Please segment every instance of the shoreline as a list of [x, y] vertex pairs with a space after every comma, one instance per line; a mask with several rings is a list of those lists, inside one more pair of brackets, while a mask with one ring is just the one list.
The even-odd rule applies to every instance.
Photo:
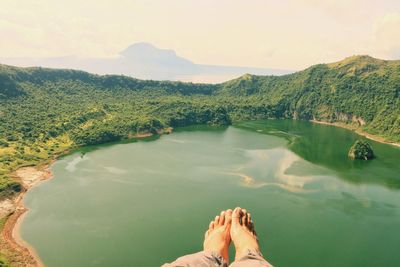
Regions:
[[[23, 220], [29, 210], [23, 203], [23, 199], [25, 195], [29, 190], [43, 182], [47, 181], [53, 178], [53, 175], [50, 169], [51, 165], [61, 156], [69, 154], [72, 150], [68, 149], [43, 164], [40, 163], [34, 166], [21, 167], [11, 173], [9, 175], [22, 184], [23, 188], [18, 195], [0, 201], [0, 207], [5, 204], [7, 204], [9, 209], [7, 214], [0, 217], [0, 219], [6, 219], [0, 234], [0, 251], [5, 255], [12, 266], [41, 267], [45, 266], [35, 249], [20, 236], [20, 227]], [[153, 136], [153, 133], [147, 132], [143, 132], [128, 137], [128, 139], [144, 139]], [[169, 127], [158, 131], [158, 134], [170, 134], [174, 131], [172, 127]], [[9, 207], [11, 202], [11, 207]]]
[[[24, 206], [23, 201], [24, 196], [29, 190], [43, 182], [52, 179], [53, 177], [50, 167], [59, 157], [70, 152], [69, 150], [62, 153], [48, 163], [43, 165], [39, 164], [35, 166], [26, 167], [22, 167], [11, 173], [12, 177], [23, 185], [23, 190], [17, 195], [12, 198], [8, 198], [2, 201], [9, 201], [13, 202], [14, 210], [2, 218], [5, 218], [5, 222], [0, 234], [1, 238], [0, 243], [0, 249], [3, 254], [5, 254], [10, 263], [15, 266], [43, 267], [44, 265], [38, 254], [34, 248], [20, 236], [20, 226], [29, 209]], [[395, 146], [400, 148], [400, 143], [390, 142], [381, 137], [366, 133], [354, 126], [348, 125], [343, 123], [337, 122], [332, 123], [323, 121], [311, 120], [309, 121], [312, 123], [327, 125], [343, 128], [374, 141]], [[152, 133], [140, 133], [128, 138], [133, 138], [141, 139], [152, 136]], [[169, 127], [157, 133], [160, 134], [169, 134], [173, 132], [173, 128]], [[8, 253], [4, 253], [5, 249]], [[1, 207], [2, 202], [0, 202]]]
[[50, 180], [53, 176], [50, 167], [54, 160], [48, 164], [38, 167], [23, 167], [18, 169], [12, 173], [12, 176], [22, 184], [24, 188], [19, 194], [12, 199], [15, 210], [5, 217], [6, 219], [5, 223], [1, 232], [1, 239], [0, 246], [2, 251], [6, 256], [11, 265], [20, 266], [39, 267], [43, 267], [44, 265], [35, 249], [20, 236], [20, 227], [24, 217], [29, 209], [24, 205], [23, 200], [26, 193], [32, 188], [45, 181]]
[[31, 245], [22, 238], [20, 234], [20, 228], [23, 220], [29, 210], [30, 209], [24, 208], [25, 209], [20, 213], [13, 226], [12, 232], [12, 236], [14, 240], [19, 246], [24, 248], [28, 251], [29, 255], [33, 258], [35, 262], [35, 266], [42, 267], [44, 267], [44, 264], [41, 259], [39, 255], [32, 245]]
[[400, 143], [386, 141], [385, 138], [367, 133], [354, 126], [339, 122], [329, 122], [313, 120], [309, 120], [310, 122], [318, 124], [328, 125], [346, 129], [351, 131], [366, 138], [377, 142], [394, 146], [400, 148]]

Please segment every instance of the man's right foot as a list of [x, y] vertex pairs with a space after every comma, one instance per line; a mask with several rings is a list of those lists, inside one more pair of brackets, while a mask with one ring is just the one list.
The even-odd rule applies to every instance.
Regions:
[[232, 217], [232, 221], [231, 228], [230, 232], [231, 238], [235, 246], [236, 251], [235, 260], [239, 260], [243, 257], [246, 256], [249, 250], [258, 252], [260, 251], [257, 237], [254, 229], [254, 225], [251, 219], [250, 213], [247, 213], [246, 209], [242, 209], [238, 206], [233, 212]]

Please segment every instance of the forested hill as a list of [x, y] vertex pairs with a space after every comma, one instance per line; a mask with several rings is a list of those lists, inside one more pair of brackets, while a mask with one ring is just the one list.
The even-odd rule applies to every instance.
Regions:
[[358, 124], [366, 132], [380, 136], [392, 141], [400, 141], [400, 61], [388, 61], [376, 59], [368, 56], [355, 56], [336, 63], [315, 65], [303, 71], [284, 76], [258, 76], [246, 75], [238, 79], [227, 82], [220, 86], [219, 94], [247, 98], [249, 103], [264, 103], [279, 110], [279, 116], [291, 118], [308, 120], [312, 119], [333, 122], [339, 121]]
[[274, 118], [314, 119], [332, 122], [340, 121], [357, 125], [367, 132], [381, 136], [390, 141], [400, 141], [400, 61], [384, 61], [365, 56], [355, 56], [336, 63], [317, 65], [296, 73], [283, 76], [261, 76], [245, 75], [237, 79], [218, 85], [199, 84], [159, 81], [143, 81], [124, 76], [107, 75], [99, 76], [80, 71], [37, 68], [22, 68], [0, 65], [0, 191], [4, 196], [21, 189], [18, 183], [9, 178], [9, 173], [21, 166], [42, 163], [65, 151], [75, 147], [118, 140], [149, 132], [154, 133], [161, 132], [168, 127], [174, 127], [195, 124], [229, 124], [234, 120], [251, 119]]

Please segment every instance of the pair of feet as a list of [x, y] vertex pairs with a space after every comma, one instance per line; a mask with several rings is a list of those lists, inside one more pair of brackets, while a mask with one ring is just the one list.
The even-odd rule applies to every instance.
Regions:
[[229, 261], [229, 246], [232, 240], [236, 250], [235, 261], [238, 260], [247, 254], [249, 250], [255, 251], [259, 251], [259, 246], [252, 219], [250, 213], [245, 209], [238, 207], [233, 210], [229, 209], [220, 213], [220, 215], [215, 217], [215, 220], [211, 221], [209, 228], [205, 234], [204, 247], [204, 251], [209, 252], [215, 252], [222, 256], [228, 264]]

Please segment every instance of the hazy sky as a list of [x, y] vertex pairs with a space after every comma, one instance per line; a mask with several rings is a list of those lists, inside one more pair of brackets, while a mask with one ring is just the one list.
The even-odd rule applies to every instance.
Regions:
[[160, 48], [169, 48], [196, 63], [293, 69], [300, 69], [316, 63], [335, 61], [354, 54], [366, 54], [385, 59], [400, 59], [400, 0], [139, 0], [13, 0], [0, 0], [0, 57], [49, 57], [71, 55], [86, 57], [112, 57], [132, 43], [144, 41], [149, 42]]

